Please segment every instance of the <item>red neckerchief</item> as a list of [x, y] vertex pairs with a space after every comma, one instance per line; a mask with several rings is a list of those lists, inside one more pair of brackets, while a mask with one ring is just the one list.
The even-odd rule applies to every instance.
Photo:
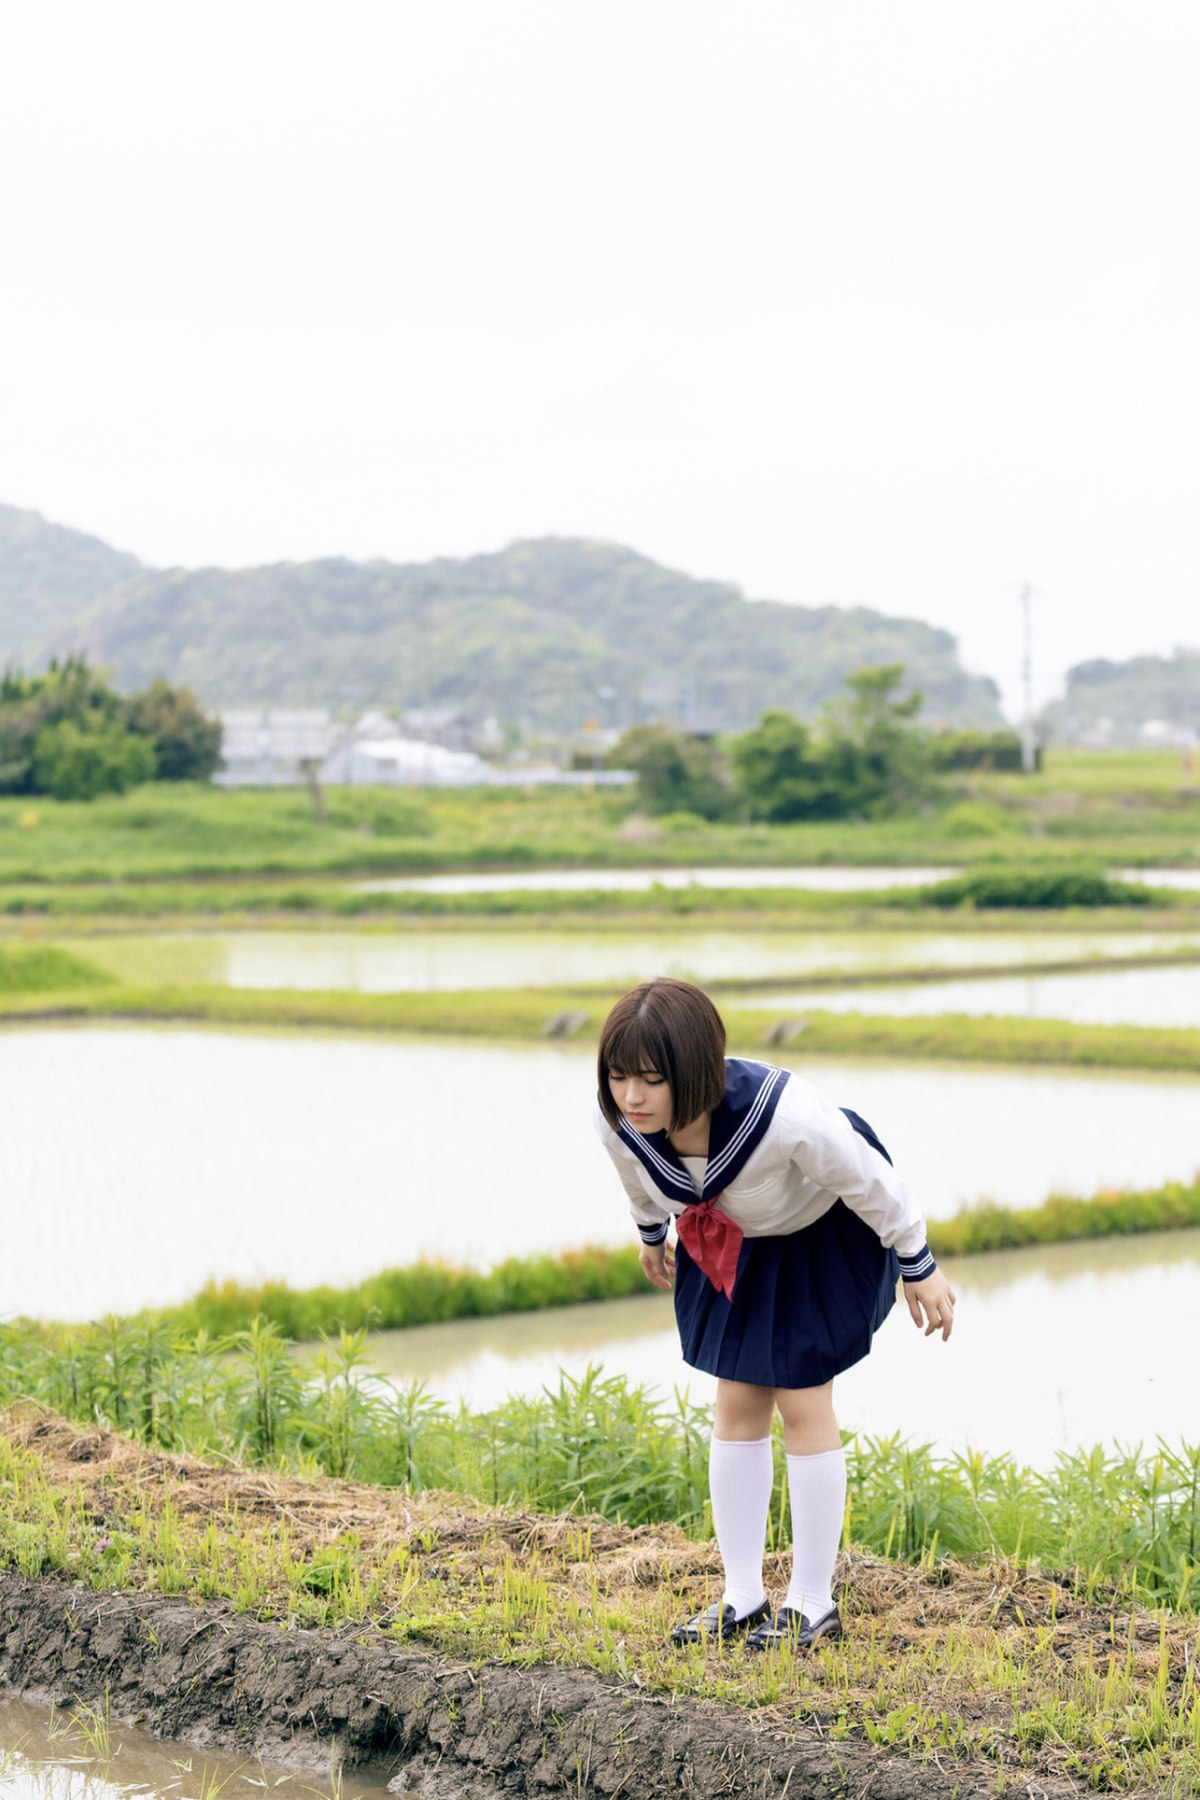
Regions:
[[715, 1209], [721, 1196], [717, 1195], [708, 1200], [688, 1205], [676, 1221], [676, 1233], [692, 1260], [703, 1272], [718, 1291], [722, 1291], [732, 1301], [740, 1251], [744, 1236], [742, 1228], [726, 1214]]
[[622, 1119], [618, 1134], [668, 1203], [682, 1204], [682, 1211], [676, 1215], [676, 1233], [699, 1268], [706, 1274], [714, 1287], [732, 1298], [739, 1254], [744, 1235], [741, 1227], [716, 1208], [726, 1187], [735, 1180], [766, 1134], [789, 1075], [786, 1070], [747, 1060], [726, 1058], [726, 1092], [710, 1116], [710, 1138], [704, 1186], [700, 1196], [666, 1133], [643, 1135]]

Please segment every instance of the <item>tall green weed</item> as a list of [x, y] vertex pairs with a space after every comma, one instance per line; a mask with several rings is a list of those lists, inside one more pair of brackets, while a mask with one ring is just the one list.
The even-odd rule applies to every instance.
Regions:
[[[698, 1537], [708, 1534], [707, 1450], [712, 1412], [677, 1391], [671, 1400], [596, 1368], [483, 1412], [450, 1407], [417, 1384], [398, 1387], [369, 1372], [362, 1334], [342, 1334], [306, 1365], [289, 1354], [274, 1328], [260, 1322], [217, 1345], [206, 1336], [150, 1341], [138, 1323], [109, 1320], [78, 1334], [69, 1359], [31, 1328], [0, 1326], [0, 1403], [37, 1399], [78, 1420], [113, 1425], [147, 1442], [274, 1467], [319, 1467], [332, 1475], [415, 1489], [434, 1487], [547, 1513], [587, 1512], [631, 1525], [676, 1522]], [[1152, 1450], [1092, 1447], [1061, 1454], [1047, 1472], [974, 1451], [945, 1456], [897, 1437], [852, 1439], [848, 1443], [847, 1541], [896, 1559], [929, 1559], [948, 1554], [1034, 1561], [1085, 1593], [1117, 1586], [1134, 1598], [1194, 1607], [1200, 1594], [1200, 1443], [1159, 1444]], [[774, 1542], [787, 1543], [789, 1526], [782, 1438], [777, 1433]]]
[[1200, 1226], [1200, 1177], [1191, 1183], [1173, 1182], [1142, 1192], [1106, 1190], [1092, 1197], [1053, 1196], [1037, 1207], [1014, 1209], [986, 1203], [967, 1209], [948, 1219], [930, 1222], [928, 1229], [930, 1247], [937, 1256], [968, 1255], [1013, 1248]]

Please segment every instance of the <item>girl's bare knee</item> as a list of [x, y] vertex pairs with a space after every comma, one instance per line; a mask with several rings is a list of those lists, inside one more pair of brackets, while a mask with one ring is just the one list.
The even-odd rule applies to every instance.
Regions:
[[776, 1396], [774, 1389], [722, 1379], [718, 1381], [714, 1423], [715, 1434], [719, 1439], [732, 1441], [760, 1439], [770, 1434]]
[[784, 1424], [785, 1440], [789, 1454], [812, 1454], [840, 1447], [840, 1431], [833, 1408], [833, 1386], [831, 1382], [815, 1388], [777, 1390], [776, 1401]]

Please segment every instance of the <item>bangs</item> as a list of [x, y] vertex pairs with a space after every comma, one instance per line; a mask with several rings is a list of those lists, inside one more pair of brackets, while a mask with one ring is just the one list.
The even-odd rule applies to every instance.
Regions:
[[725, 1031], [718, 1012], [706, 994], [692, 984], [671, 978], [659, 978], [630, 991], [613, 1007], [602, 1031], [598, 1048], [599, 1105], [613, 1130], [620, 1128], [621, 1115], [609, 1087], [609, 1074], [632, 1075], [652, 1070], [669, 1084], [672, 1096], [672, 1129], [679, 1129], [719, 1103], [725, 1091]]
[[668, 1037], [654, 1021], [635, 1013], [623, 1019], [610, 1022], [601, 1039], [600, 1058], [608, 1071], [627, 1075], [652, 1071], [672, 1081], [674, 1060]]

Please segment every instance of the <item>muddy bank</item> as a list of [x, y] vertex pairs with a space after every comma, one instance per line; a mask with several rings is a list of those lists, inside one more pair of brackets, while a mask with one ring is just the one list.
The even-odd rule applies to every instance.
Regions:
[[914, 1800], [922, 1794], [991, 1795], [994, 1785], [875, 1755], [859, 1746], [796, 1736], [690, 1702], [663, 1700], [616, 1687], [582, 1670], [475, 1668], [391, 1647], [378, 1633], [341, 1630], [288, 1631], [216, 1608], [203, 1610], [161, 1597], [98, 1593], [63, 1582], [0, 1574], [0, 1685], [63, 1706], [109, 1704], [114, 1716], [190, 1742], [250, 1752], [326, 1771], [332, 1741], [348, 1765], [389, 1775], [394, 1793], [432, 1800], [474, 1800], [505, 1795], [688, 1796], [825, 1797], [854, 1795], [857, 1800]]
[[[194, 1602], [127, 1585], [104, 1592], [62, 1576], [0, 1573], [0, 1687], [64, 1706], [110, 1706], [114, 1717], [193, 1744], [265, 1756], [326, 1773], [332, 1744], [350, 1771], [418, 1800], [485, 1800], [485, 1796], [699, 1797], [890, 1800], [995, 1795], [999, 1765], [989, 1756], [935, 1753], [929, 1761], [872, 1746], [850, 1692], [849, 1654], [855, 1645], [877, 1645], [885, 1660], [915, 1656], [914, 1694], [931, 1684], [953, 1635], [971, 1634], [987, 1650], [1037, 1637], [1055, 1663], [1078, 1664], [1112, 1651], [1113, 1611], [1071, 1600], [1058, 1583], [1013, 1569], [915, 1568], [855, 1553], [839, 1563], [850, 1637], [822, 1680], [755, 1707], [714, 1699], [674, 1698], [579, 1667], [490, 1658], [470, 1627], [456, 1656], [393, 1634], [406, 1619], [382, 1607], [374, 1624], [286, 1626], [218, 1599]], [[288, 1541], [314, 1562], [332, 1546], [353, 1542], [358, 1559], [398, 1547], [422, 1559], [433, 1587], [455, 1577], [464, 1605], [498, 1567], [531, 1565], [582, 1601], [583, 1630], [589, 1630], [591, 1597], [655, 1594], [665, 1582], [689, 1606], [702, 1603], [716, 1573], [715, 1551], [668, 1526], [629, 1531], [572, 1516], [544, 1517], [480, 1506], [446, 1494], [384, 1492], [352, 1481], [310, 1480], [153, 1451], [107, 1430], [75, 1426], [39, 1407], [0, 1413], [0, 1433], [76, 1499], [90, 1533], [118, 1532], [132, 1510], [201, 1524], [230, 1519]], [[1022, 1768], [1006, 1756], [1003, 1770], [1010, 1793], [1056, 1800], [1087, 1791], [1059, 1767]], [[983, 1674], [960, 1693], [961, 1718], [1001, 1732], [1010, 1729], [1006, 1699]], [[1162, 1622], [1143, 1616], [1119, 1624], [1123, 1652], [1156, 1668]], [[1184, 1679], [1194, 1649], [1184, 1631], [1171, 1627], [1171, 1681]], [[770, 1559], [772, 1591], [786, 1582], [784, 1559]]]

